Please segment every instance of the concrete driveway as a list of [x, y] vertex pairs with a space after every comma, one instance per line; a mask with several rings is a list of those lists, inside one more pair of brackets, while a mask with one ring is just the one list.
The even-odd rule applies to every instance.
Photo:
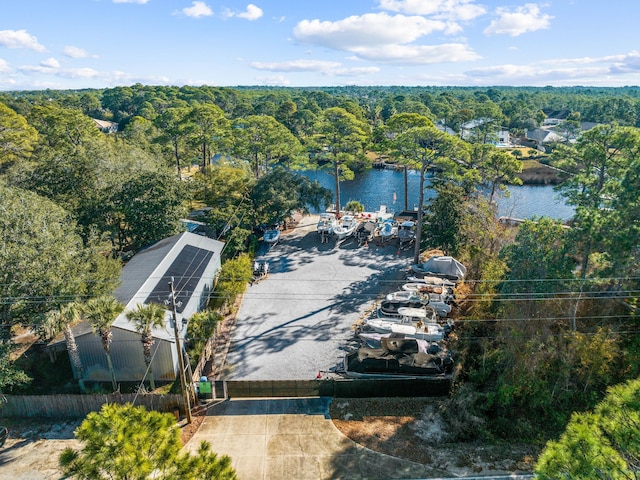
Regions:
[[234, 399], [225, 401], [209, 408], [207, 416], [185, 448], [195, 453], [201, 441], [208, 441], [216, 453], [230, 456], [239, 480], [291, 480], [368, 479], [373, 480], [434, 478], [440, 473], [423, 465], [375, 452], [361, 446], [343, 435], [334, 425], [329, 416], [330, 397], [313, 398], [246, 399]]
[[269, 261], [271, 271], [267, 278], [248, 288], [238, 313], [230, 347], [221, 377], [228, 380], [303, 380], [316, 378], [319, 372], [328, 372], [341, 362], [346, 344], [353, 336], [353, 325], [382, 295], [400, 288], [405, 273], [412, 261], [414, 250], [399, 250], [397, 240], [383, 246], [373, 243], [359, 248], [354, 238], [349, 238], [338, 244], [333, 237], [326, 243], [321, 243], [316, 227], [318, 215], [305, 216], [293, 232], [282, 236], [278, 244], [265, 251], [257, 259]]

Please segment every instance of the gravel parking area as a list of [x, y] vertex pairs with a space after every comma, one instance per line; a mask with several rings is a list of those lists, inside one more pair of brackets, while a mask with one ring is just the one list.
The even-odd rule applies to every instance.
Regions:
[[378, 245], [373, 242], [359, 247], [355, 239], [351, 237], [339, 244], [333, 238], [322, 244], [316, 231], [317, 215], [304, 216], [292, 232], [282, 236], [278, 244], [263, 252], [258, 261], [267, 260], [271, 268], [268, 277], [248, 288], [237, 315], [231, 343], [222, 377], [231, 380], [301, 380], [317, 378], [319, 372], [325, 377], [342, 360], [345, 347], [353, 335], [353, 325], [372, 307], [376, 300], [400, 287], [405, 273], [412, 261], [413, 249], [399, 250], [397, 240], [385, 245]]

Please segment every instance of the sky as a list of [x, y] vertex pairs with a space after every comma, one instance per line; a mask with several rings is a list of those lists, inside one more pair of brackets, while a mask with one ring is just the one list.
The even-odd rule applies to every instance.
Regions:
[[640, 2], [633, 0], [553, 0], [538, 2], [511, 0], [286, 0], [181, 0], [0, 0], [0, 90], [21, 90], [103, 88], [141, 83], [146, 85], [279, 86], [503, 86], [617, 86], [640, 85]]

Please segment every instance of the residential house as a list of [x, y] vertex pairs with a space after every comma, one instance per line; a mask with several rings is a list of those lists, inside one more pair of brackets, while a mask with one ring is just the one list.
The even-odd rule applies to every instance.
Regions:
[[549, 129], [536, 128], [531, 130], [526, 130], [525, 135], [526, 139], [531, 143], [530, 147], [543, 151], [547, 151], [552, 143], [565, 142], [565, 137]]
[[101, 132], [106, 133], [116, 133], [118, 130], [118, 123], [110, 121], [103, 120], [97, 119], [94, 118], [93, 120]]
[[[471, 141], [478, 136], [478, 132], [482, 126], [493, 120], [486, 118], [478, 118], [465, 123], [460, 126], [460, 137], [464, 140]], [[494, 127], [488, 133], [486, 142], [498, 146], [505, 147], [511, 145], [510, 135], [509, 130], [505, 127]]]
[[[134, 255], [122, 270], [120, 286], [115, 293], [115, 297], [126, 306], [125, 311], [117, 317], [112, 327], [112, 340], [110, 352], [117, 382], [140, 382], [144, 377], [146, 371], [140, 333], [136, 331], [135, 325], [127, 319], [126, 312], [135, 310], [138, 304], [158, 303], [167, 307], [163, 328], [153, 329], [152, 366], [154, 379], [161, 381], [173, 381], [179, 372], [171, 303], [170, 284], [173, 280], [179, 335], [184, 338], [187, 331], [189, 318], [206, 306], [215, 277], [220, 269], [223, 243], [201, 235], [184, 232], [177, 235], [164, 239]], [[82, 361], [85, 381], [111, 381], [104, 349], [100, 337], [84, 322], [76, 330], [76, 340]]]

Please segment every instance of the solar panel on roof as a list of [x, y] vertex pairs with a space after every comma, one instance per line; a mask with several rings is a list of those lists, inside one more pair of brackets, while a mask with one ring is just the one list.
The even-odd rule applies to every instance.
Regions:
[[170, 297], [170, 290], [169, 283], [173, 277], [176, 306], [176, 311], [181, 314], [197, 286], [205, 269], [209, 263], [214, 252], [209, 250], [201, 249], [190, 245], [186, 245], [171, 264], [145, 301], [145, 303], [156, 303], [167, 306], [169, 305]]

